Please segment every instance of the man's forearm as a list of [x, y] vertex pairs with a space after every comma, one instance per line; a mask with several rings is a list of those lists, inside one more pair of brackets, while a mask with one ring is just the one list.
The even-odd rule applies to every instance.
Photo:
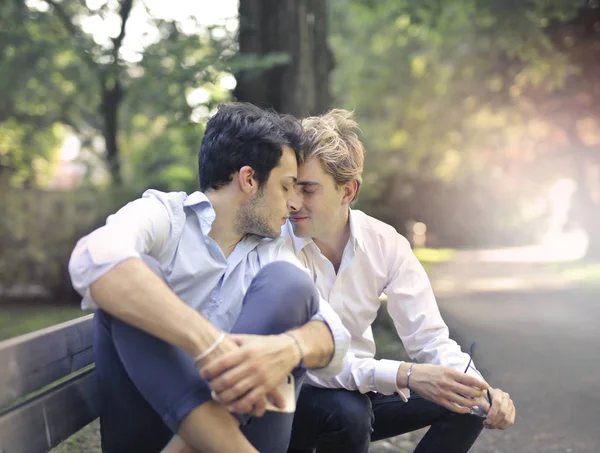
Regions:
[[331, 360], [335, 350], [334, 341], [331, 331], [327, 324], [322, 321], [311, 321], [296, 329], [290, 331], [297, 339], [304, 355], [303, 363], [305, 367], [311, 369], [322, 368], [328, 365]]
[[179, 347], [196, 356], [212, 344], [219, 334], [218, 330], [197, 311], [185, 303], [140, 259], [132, 258], [120, 263], [93, 283], [90, 287], [91, 295], [98, 306], [115, 317], [166, 342]]

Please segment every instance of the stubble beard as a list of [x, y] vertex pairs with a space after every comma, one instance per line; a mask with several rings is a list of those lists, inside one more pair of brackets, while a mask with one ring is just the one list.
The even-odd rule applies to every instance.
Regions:
[[272, 238], [279, 236], [280, 232], [273, 230], [269, 223], [267, 218], [262, 214], [265, 206], [265, 195], [262, 187], [258, 192], [241, 206], [236, 221], [236, 230], [241, 236], [251, 235], [255, 235]]

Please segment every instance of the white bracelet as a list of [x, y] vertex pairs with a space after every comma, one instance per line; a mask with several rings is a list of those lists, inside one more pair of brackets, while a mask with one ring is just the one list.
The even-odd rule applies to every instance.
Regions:
[[200, 354], [194, 359], [194, 364], [196, 364], [205, 358], [215, 350], [221, 342], [225, 339], [226, 335], [225, 331], [221, 333], [216, 339], [212, 345], [210, 346]]
[[[395, 381], [395, 384], [397, 392], [398, 395], [403, 402], [406, 403], [408, 402], [408, 399], [404, 393], [400, 387], [399, 389], [398, 383], [399, 382]], [[400, 370], [401, 365], [405, 363], [405, 361], [400, 361], [398, 367], [399, 372]]]

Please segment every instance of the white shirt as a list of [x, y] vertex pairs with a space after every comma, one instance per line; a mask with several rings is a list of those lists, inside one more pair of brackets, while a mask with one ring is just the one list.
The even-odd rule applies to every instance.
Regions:
[[[374, 358], [376, 349], [371, 326], [381, 305], [380, 296], [383, 292], [387, 297], [386, 307], [408, 354], [415, 362], [444, 365], [463, 373], [469, 361], [469, 355], [462, 352], [459, 345], [449, 338], [449, 331], [440, 314], [427, 274], [411, 249], [409, 242], [392, 227], [357, 210], [350, 210], [350, 238], [345, 248], [339, 269], [336, 273], [332, 264], [323, 254], [311, 238], [294, 237], [292, 225], [288, 222], [282, 229], [287, 245], [292, 248], [300, 260], [309, 270], [321, 294], [340, 316], [344, 325], [350, 332], [351, 340], [343, 371], [333, 378], [324, 378], [308, 373], [308, 380], [316, 386], [328, 388], [343, 388], [364, 393], [372, 391], [387, 394], [401, 391], [408, 396], [409, 392], [396, 386], [396, 375], [401, 362]], [[478, 370], [470, 368], [468, 373], [481, 380]]]
[[[268, 239], [250, 235], [241, 240], [230, 255], [226, 258], [217, 243], [208, 235], [215, 217], [215, 212], [208, 198], [201, 191], [188, 195], [183, 192], [165, 193], [148, 189], [141, 198], [131, 202], [109, 217], [105, 225], [79, 240], [72, 254], [69, 269], [74, 287], [83, 297], [82, 308], [88, 309], [96, 306], [90, 295], [89, 286], [121, 261], [146, 254], [156, 259], [165, 275], [168, 284], [181, 299], [204, 315], [214, 326], [230, 332], [240, 313], [244, 296], [254, 277], [263, 266], [277, 260], [288, 261], [305, 270], [291, 251], [285, 247], [283, 239]], [[326, 322], [332, 333], [335, 345], [334, 355], [327, 367], [314, 371], [318, 376], [334, 376], [341, 370], [349, 341], [349, 335], [339, 318], [326, 301], [321, 300], [320, 309], [313, 319]]]

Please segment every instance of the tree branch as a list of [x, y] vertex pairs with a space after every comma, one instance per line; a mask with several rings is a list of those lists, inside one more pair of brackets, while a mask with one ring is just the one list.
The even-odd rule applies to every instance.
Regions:
[[80, 32], [78, 28], [72, 23], [71, 19], [59, 3], [53, 0], [43, 0], [55, 10], [58, 17], [69, 34], [70, 34], [74, 41], [74, 47], [79, 47], [81, 55], [92, 70], [97, 70], [98, 66], [87, 49], [84, 48], [83, 43], [85, 41], [85, 37]]
[[124, 0], [121, 6], [119, 14], [122, 22], [120, 32], [118, 36], [112, 40], [113, 42], [113, 49], [112, 53], [113, 57], [113, 64], [117, 63], [118, 54], [123, 40], [125, 36], [125, 32], [126, 24], [132, 8], [133, 0]]

